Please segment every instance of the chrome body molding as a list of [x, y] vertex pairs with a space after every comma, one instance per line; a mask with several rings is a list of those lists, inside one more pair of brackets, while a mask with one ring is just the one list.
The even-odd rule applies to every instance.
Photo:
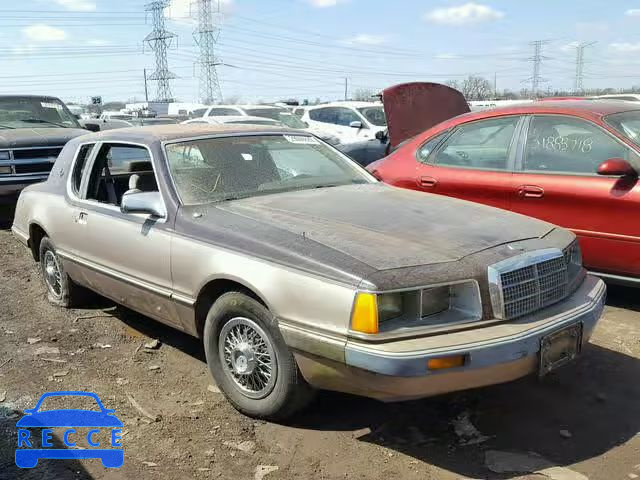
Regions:
[[18, 226], [14, 225], [13, 225], [11, 230], [13, 234], [24, 246], [28, 246], [28, 243], [29, 237], [28, 233], [22, 231]]
[[600, 272], [594, 271], [590, 271], [590, 273], [599, 277], [608, 282], [625, 286], [638, 287], [640, 286], [640, 278], [636, 277], [631, 277], [611, 274]]

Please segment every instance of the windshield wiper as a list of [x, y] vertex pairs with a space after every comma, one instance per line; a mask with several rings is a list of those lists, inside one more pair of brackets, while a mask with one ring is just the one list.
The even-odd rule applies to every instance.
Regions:
[[7, 125], [0, 124], [0, 129], [16, 129], [16, 127]]
[[53, 125], [64, 128], [71, 128], [67, 125], [50, 121], [41, 119], [31, 118], [33, 119], [21, 119], [20, 121], [27, 123], [44, 123]]

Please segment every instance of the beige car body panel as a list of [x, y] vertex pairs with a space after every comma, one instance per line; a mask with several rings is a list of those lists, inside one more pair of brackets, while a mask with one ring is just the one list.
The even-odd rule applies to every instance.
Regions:
[[[355, 296], [359, 290], [379, 291], [364, 273], [370, 267], [360, 261], [358, 271], [336, 263], [314, 271], [309, 266], [314, 260], [306, 257], [304, 268], [256, 254], [230, 244], [220, 245], [199, 235], [189, 235], [176, 230], [169, 181], [162, 177], [164, 157], [157, 140], [165, 141], [164, 131], [178, 137], [176, 126], [144, 128], [152, 133], [146, 141], [134, 141], [135, 130], [127, 129], [86, 136], [67, 145], [47, 182], [26, 188], [19, 198], [13, 228], [15, 236], [26, 245], [33, 246], [32, 232], [39, 227], [51, 238], [67, 272], [74, 281], [150, 317], [196, 336], [201, 334], [204, 318], [195, 318], [199, 297], [211, 282], [231, 281], [251, 291], [265, 304], [276, 320], [284, 339], [295, 355], [303, 375], [313, 386], [361, 394], [385, 400], [406, 399], [511, 380], [534, 371], [540, 338], [552, 330], [577, 322], [584, 323], [584, 342], [588, 339], [601, 313], [605, 294], [604, 284], [588, 275], [574, 294], [554, 306], [510, 322], [500, 322], [493, 318], [484, 318], [488, 323], [417, 334], [409, 332], [370, 338], [350, 332], [350, 320]], [[149, 150], [158, 184], [165, 203], [167, 217], [160, 219], [141, 214], [122, 213], [118, 207], [78, 198], [72, 189], [70, 173], [82, 144], [96, 144], [87, 162], [91, 164], [103, 142], [143, 146]], [[486, 296], [487, 262], [513, 255], [503, 244], [478, 253], [479, 265], [474, 271], [470, 262], [447, 273], [453, 281], [472, 279], [481, 283], [482, 296]], [[426, 360], [432, 356], [461, 352], [470, 358], [470, 369], [441, 373], [426, 372]], [[571, 235], [552, 235], [553, 228], [540, 224], [546, 240], [534, 238], [530, 244], [564, 248]], [[415, 290], [435, 283], [418, 268], [406, 269], [406, 278], [422, 278], [421, 283], [413, 283]], [[194, 130], [193, 137], [211, 132], [210, 127], [180, 126]], [[424, 374], [402, 373], [405, 362], [414, 372], [424, 364]], [[397, 268], [389, 278], [402, 282], [404, 277]], [[389, 369], [400, 373], [388, 374]]]

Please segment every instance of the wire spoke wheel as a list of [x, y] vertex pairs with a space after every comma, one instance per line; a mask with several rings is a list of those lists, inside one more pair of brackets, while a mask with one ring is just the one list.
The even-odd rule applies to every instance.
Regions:
[[52, 294], [57, 298], [61, 298], [62, 294], [62, 283], [61, 272], [59, 264], [55, 254], [51, 250], [47, 250], [44, 257], [44, 267], [43, 271], [46, 284]]
[[244, 395], [249, 398], [256, 399], [264, 398], [273, 390], [277, 376], [277, 363], [273, 346], [267, 334], [256, 322], [244, 317], [234, 317], [223, 325], [218, 340], [219, 354], [222, 367], [225, 373], [233, 382], [236, 388]]

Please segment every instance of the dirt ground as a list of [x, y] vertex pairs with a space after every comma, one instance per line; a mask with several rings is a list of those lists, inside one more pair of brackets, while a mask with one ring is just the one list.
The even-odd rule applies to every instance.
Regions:
[[[340, 394], [321, 393], [313, 406], [285, 425], [254, 421], [236, 412], [213, 387], [199, 341], [100, 298], [83, 310], [64, 310], [48, 304], [36, 264], [10, 233], [10, 214], [6, 213], [0, 236], [0, 479], [53, 479], [161, 479], [204, 478], [281, 480], [288, 479], [443, 479], [482, 478], [631, 479], [640, 477], [640, 294], [632, 289], [610, 286], [607, 309], [590, 345], [579, 360], [541, 383], [535, 378], [478, 390], [402, 404], [386, 404]], [[95, 392], [123, 422], [124, 467], [106, 470], [98, 460], [41, 460], [36, 468], [24, 471], [13, 464], [18, 433], [15, 424], [26, 408], [32, 408], [42, 393], [56, 390], [83, 390]], [[493, 473], [488, 467], [509, 470], [508, 466], [491, 464], [496, 451], [524, 454], [527, 460], [545, 458], [550, 469], [527, 468], [523, 459], [515, 460], [522, 472]], [[142, 345], [157, 338], [162, 346], [152, 351]], [[130, 398], [146, 411], [146, 415], [133, 407]]]

